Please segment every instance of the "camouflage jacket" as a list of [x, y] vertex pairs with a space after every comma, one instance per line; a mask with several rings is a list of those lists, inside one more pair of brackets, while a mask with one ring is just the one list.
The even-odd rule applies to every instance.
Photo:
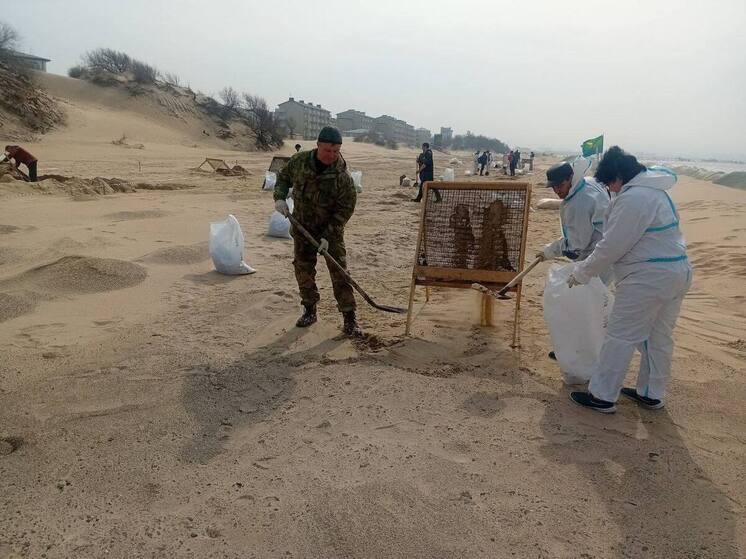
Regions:
[[351, 176], [347, 170], [346, 163], [342, 157], [319, 175], [314, 161], [316, 149], [309, 151], [302, 151], [292, 156], [284, 168], [279, 172], [274, 191], [274, 200], [283, 200], [287, 198], [289, 189], [292, 188], [294, 205], [293, 215], [303, 226], [327, 237], [343, 233], [345, 225], [353, 214], [356, 202], [356, 190]]

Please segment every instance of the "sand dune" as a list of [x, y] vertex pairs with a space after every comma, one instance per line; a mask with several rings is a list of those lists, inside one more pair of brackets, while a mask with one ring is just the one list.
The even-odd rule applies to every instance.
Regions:
[[[274, 204], [260, 183], [273, 154], [236, 152], [190, 135], [198, 126], [169, 117], [131, 119], [129, 99], [100, 99], [85, 89], [67, 92], [75, 114], [71, 126], [28, 146], [40, 159], [40, 171], [85, 178], [118, 176], [129, 182], [192, 187], [97, 195], [79, 203], [62, 189], [44, 193], [21, 184], [0, 184], [0, 465], [5, 509], [16, 513], [0, 515], [0, 556], [97, 557], [167, 556], [290, 557], [663, 557], [738, 558], [746, 551], [743, 464], [746, 460], [746, 391], [745, 192], [684, 177], [674, 190], [696, 275], [676, 333], [673, 381], [666, 410], [653, 414], [623, 402], [614, 417], [599, 417], [571, 405], [555, 364], [545, 357], [550, 348], [541, 308], [545, 266], [525, 280], [520, 349], [510, 348], [513, 302], [495, 303], [495, 328], [478, 327], [478, 293], [434, 288], [429, 303], [418, 289], [412, 337], [404, 337], [404, 317], [377, 312], [360, 303], [361, 324], [370, 337], [353, 343], [339, 335], [340, 322], [327, 273], [320, 267], [320, 322], [306, 331], [292, 327], [299, 311], [290, 241], [267, 238], [265, 229]], [[406, 304], [419, 216], [413, 189], [398, 186], [398, 176], [412, 169], [415, 153], [346, 142], [342, 150], [351, 168], [363, 170], [363, 192], [346, 234], [350, 273], [380, 302]], [[217, 275], [206, 253], [209, 222], [236, 214], [245, 233], [245, 259], [258, 273], [239, 277]], [[557, 211], [532, 211], [528, 247], [536, 249], [559, 233]], [[246, 167], [253, 175], [229, 178], [193, 170], [208, 154]], [[542, 157], [532, 181], [534, 201], [547, 196], [541, 173], [552, 161]], [[124, 131], [146, 149], [128, 151], [110, 143]], [[437, 174], [447, 156], [436, 153]]]

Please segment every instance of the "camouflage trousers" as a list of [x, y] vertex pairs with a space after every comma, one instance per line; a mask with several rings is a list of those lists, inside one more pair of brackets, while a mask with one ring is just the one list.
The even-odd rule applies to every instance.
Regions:
[[[321, 298], [315, 281], [317, 260], [319, 256], [316, 249], [300, 233], [293, 230], [292, 235], [294, 239], [294, 258], [293, 262], [295, 274], [299, 289], [301, 300], [304, 306], [315, 305]], [[327, 267], [329, 271], [332, 283], [334, 295], [340, 312], [345, 312], [355, 310], [356, 304], [352, 288], [341, 273], [334, 265], [327, 262]], [[346, 251], [342, 234], [326, 238], [329, 244], [328, 253], [346, 270]], [[311, 230], [311, 234], [318, 240], [320, 236]]]

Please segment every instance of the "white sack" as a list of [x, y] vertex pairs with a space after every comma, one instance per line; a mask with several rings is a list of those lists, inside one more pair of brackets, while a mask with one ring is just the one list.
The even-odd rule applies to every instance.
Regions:
[[224, 274], [234, 275], [250, 274], [256, 272], [243, 261], [244, 237], [238, 220], [231, 214], [224, 221], [210, 223], [209, 252], [217, 271]]
[[[290, 220], [275, 210], [270, 217], [268, 227], [267, 236], [289, 239], [291, 238], [290, 231], [290, 225], [291, 227]], [[291, 214], [293, 210], [293, 200], [288, 198], [287, 203]]]
[[269, 171], [265, 171], [265, 180], [263, 190], [273, 190], [276, 184], [277, 177], [276, 173]]
[[358, 193], [362, 192], [362, 171], [352, 171], [351, 174], [355, 187]]
[[613, 304], [613, 296], [599, 278], [595, 277], [586, 285], [569, 288], [566, 283], [576, 264], [572, 263], [565, 265], [552, 265], [547, 274], [544, 293], [544, 318], [551, 337], [554, 351], [561, 369], [563, 380], [566, 384], [581, 384], [589, 381], [600, 352], [607, 326], [609, 313]]

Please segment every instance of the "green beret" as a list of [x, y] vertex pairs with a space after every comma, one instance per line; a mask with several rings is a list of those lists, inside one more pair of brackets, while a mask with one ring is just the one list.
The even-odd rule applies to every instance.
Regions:
[[343, 144], [342, 136], [338, 129], [330, 126], [325, 126], [327, 127], [322, 128], [318, 136], [317, 141], [334, 144]]

